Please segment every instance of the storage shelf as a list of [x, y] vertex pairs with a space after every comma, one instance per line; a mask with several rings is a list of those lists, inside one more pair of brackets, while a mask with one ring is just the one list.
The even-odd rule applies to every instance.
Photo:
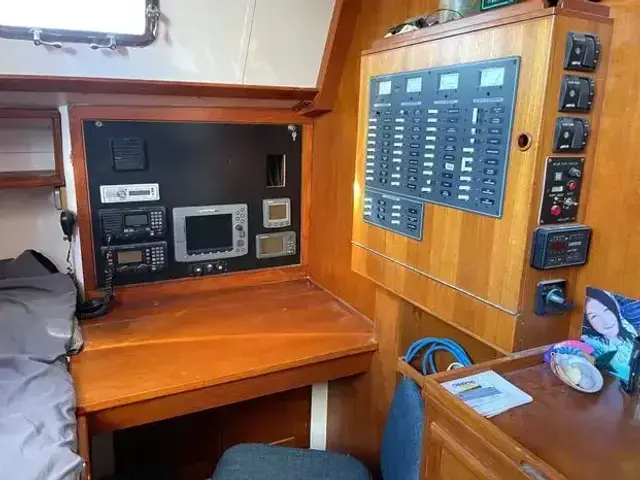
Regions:
[[[57, 187], [64, 186], [64, 178], [62, 162], [62, 149], [60, 116], [58, 110], [14, 109], [0, 109], [0, 117], [3, 127], [11, 128], [15, 122], [15, 127], [29, 129], [32, 123], [35, 131], [41, 129], [40, 123], [46, 122], [51, 131], [51, 143], [53, 159], [52, 168], [44, 170], [18, 170], [0, 171], [0, 189], [12, 189], [46, 187]], [[25, 150], [25, 154], [33, 155], [40, 150]], [[2, 152], [2, 155], [15, 155], [14, 151]], [[2, 165], [2, 159], [0, 155], [0, 168]], [[15, 168], [15, 162], [14, 166], [8, 168]]]
[[52, 170], [39, 170], [37, 171], [5, 172], [0, 172], [0, 189], [30, 188], [41, 187], [55, 187], [64, 186], [64, 181], [56, 171]]

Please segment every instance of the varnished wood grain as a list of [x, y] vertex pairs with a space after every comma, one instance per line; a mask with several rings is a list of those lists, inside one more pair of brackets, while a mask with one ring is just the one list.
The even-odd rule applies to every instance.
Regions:
[[[301, 212], [301, 263], [305, 264], [309, 241], [310, 217], [311, 163], [313, 131], [312, 120], [293, 112], [279, 109], [166, 107], [75, 106], [70, 109], [70, 126], [77, 206], [78, 227], [80, 238], [85, 292], [89, 298], [103, 295], [97, 288], [97, 279], [95, 269], [95, 258], [86, 155], [83, 128], [83, 120], [126, 120], [151, 121], [202, 122], [273, 124], [303, 124]], [[176, 279], [145, 285], [116, 287], [116, 295], [119, 302], [132, 297], [160, 293], [166, 294], [207, 291], [236, 286], [246, 286], [294, 279], [306, 276], [302, 269], [295, 267], [286, 267], [198, 278]]]
[[640, 44], [637, 40], [640, 29], [640, 3], [633, 0], [605, 0], [604, 4], [611, 7], [611, 14], [615, 21], [611, 47], [603, 61], [608, 62], [609, 70], [606, 84], [599, 87], [597, 95], [604, 94], [604, 101], [596, 151], [591, 174], [590, 197], [583, 220], [594, 229], [588, 264], [579, 270], [575, 288], [572, 293], [572, 299], [577, 303], [571, 317], [571, 337], [580, 337], [586, 287], [592, 285], [635, 298], [640, 298], [640, 242], [640, 224], [637, 220], [640, 214], [640, 164], [637, 160], [637, 153], [640, 149], [640, 137], [632, 133], [640, 127], [640, 96], [633, 94], [640, 82], [640, 70], [637, 66], [637, 60], [640, 55]]
[[[486, 419], [441, 387], [439, 383], [471, 375], [479, 371], [492, 369], [504, 375], [511, 371], [540, 364], [543, 360], [539, 350], [535, 350], [522, 355], [517, 355], [512, 359], [502, 359], [478, 365], [472, 368], [457, 370], [426, 377], [423, 384], [426, 412], [426, 421], [429, 431], [436, 426], [444, 430], [449, 436], [447, 446], [437, 439], [432, 445], [430, 434], [426, 436], [425, 449], [425, 457], [428, 457], [426, 478], [436, 480], [447, 478], [440, 476], [436, 465], [430, 465], [433, 450], [441, 450], [444, 446], [456, 458], [459, 465], [452, 467], [454, 471], [462, 468], [474, 474], [480, 479], [529, 479], [534, 478], [525, 473], [521, 466], [529, 465], [547, 480], [566, 480], [565, 476], [542, 458], [525, 448], [493, 423], [494, 419], [510, 415], [506, 413], [492, 419]], [[554, 408], [548, 415], [561, 415]], [[472, 454], [476, 459], [467, 458], [467, 462], [461, 458]], [[555, 441], [549, 441], [548, 448], [554, 448]], [[535, 424], [526, 426], [531, 430], [535, 429]], [[512, 411], [528, 407], [522, 406]]]
[[59, 187], [65, 184], [63, 168], [60, 115], [57, 110], [28, 109], [16, 109], [0, 108], [0, 117], [5, 123], [9, 122], [13, 119], [42, 119], [49, 120], [51, 123], [54, 163], [53, 161], [53, 170], [29, 170], [13, 172], [0, 172], [0, 188], [10, 189], [44, 187]]
[[[517, 369], [523, 369], [540, 364], [543, 360], [544, 355], [551, 345], [550, 345], [513, 353], [495, 359], [477, 363], [464, 369], [464, 375], [466, 376], [490, 370], [500, 373], [507, 373]], [[403, 357], [399, 357], [396, 366], [398, 372], [408, 376], [422, 386], [430, 376], [425, 376], [412, 365], [407, 364]], [[437, 375], [437, 379], [439, 383], [459, 378], [461, 374], [461, 370], [454, 369], [447, 371], [440, 371]]]
[[302, 146], [302, 154], [301, 158], [302, 164], [301, 172], [300, 225], [300, 263], [306, 270], [308, 263], [310, 244], [311, 218], [311, 205], [313, 182], [312, 184], [313, 162], [313, 124], [303, 125]]
[[[496, 340], [503, 321], [483, 322], [487, 306], [494, 305], [502, 309], [495, 312], [492, 317], [503, 317], [511, 313], [510, 329], [514, 330], [520, 297], [520, 282], [526, 267], [528, 227], [527, 223], [530, 205], [534, 201], [532, 187], [536, 165], [542, 149], [540, 126], [549, 59], [548, 52], [552, 36], [553, 16], [470, 33], [463, 36], [433, 41], [363, 58], [358, 149], [357, 154], [353, 236], [354, 244], [354, 268], [360, 273], [376, 279], [369, 269], [376, 260], [361, 245], [426, 274], [424, 283], [433, 284], [432, 288], [449, 289], [444, 285], [454, 285], [460, 290], [442, 301], [425, 293], [414, 300], [437, 317], [460, 323], [473, 333], [504, 349], [513, 350], [513, 335], [505, 342]], [[426, 204], [422, 241], [418, 242], [362, 222], [362, 203], [360, 194], [364, 186], [364, 150], [368, 115], [369, 77], [377, 75], [516, 55], [521, 57], [519, 84], [512, 135], [514, 142], [518, 132], [526, 131], [532, 134], [534, 144], [527, 152], [511, 149], [505, 192], [504, 213], [500, 220], [431, 204]], [[383, 281], [384, 285], [401, 295], [404, 288], [411, 288], [411, 283], [395, 277], [393, 281]], [[462, 319], [454, 311], [456, 302], [466, 302], [470, 306], [462, 307], [472, 318]], [[356, 255], [363, 254], [363, 261], [356, 263]], [[475, 323], [466, 326], [465, 321]]]
[[20, 92], [63, 92], [117, 94], [186, 96], [201, 97], [217, 97], [259, 99], [294, 100], [312, 100], [319, 90], [311, 88], [280, 87], [266, 86], [224, 84], [189, 82], [180, 82], [99, 78], [3, 75], [0, 80], [0, 90]]
[[375, 41], [371, 47], [365, 50], [363, 54], [370, 54], [413, 45], [446, 37], [465, 34], [490, 28], [542, 17], [549, 15], [550, 11], [544, 11], [546, 3], [542, 0], [530, 0], [518, 4], [473, 15], [426, 28], [386, 38], [381, 38]]
[[[557, 108], [562, 76], [567, 73], [564, 69], [565, 41], [568, 31], [575, 31], [596, 33], [601, 41], [601, 60], [595, 73], [580, 73], [580, 75], [594, 78], [597, 92], [590, 112], [585, 114], [571, 113], [572, 117], [587, 118], [590, 124], [589, 140], [585, 149], [578, 156], [585, 158], [585, 163], [577, 222], [584, 222], [591, 195], [590, 187], [594, 177], [594, 170], [598, 161], [595, 150], [600, 142], [600, 124], [603, 102], [606, 98], [605, 86], [608, 72], [608, 59], [611, 54], [611, 27], [608, 23], [580, 18], [568, 14], [556, 16], [551, 47], [551, 60], [544, 108], [546, 112], [555, 112]], [[569, 336], [569, 314], [549, 317], [538, 317], [533, 314], [537, 282], [559, 278], [568, 280], [568, 297], [572, 299], [579, 295], [575, 290], [576, 278], [581, 269], [573, 267], [542, 271], [531, 268], [525, 269], [522, 283], [519, 310], [522, 314], [522, 321], [518, 324], [517, 339], [517, 350], [524, 349], [565, 339]], [[556, 113], [543, 116], [540, 142], [543, 147], [537, 163], [535, 178], [532, 188], [534, 195], [534, 203], [529, 212], [528, 228], [531, 232], [537, 227], [543, 186], [546, 156], [577, 156], [570, 154], [558, 155], [551, 152], [555, 130]], [[528, 252], [531, 248], [532, 234], [526, 237]]]
[[[403, 315], [400, 345], [400, 354], [404, 354], [411, 343], [420, 338], [431, 337], [438, 337], [451, 339], [457, 341], [467, 352], [474, 363], [479, 363], [503, 357], [503, 353], [500, 352], [461, 330], [457, 324], [455, 326], [439, 319], [412, 304], [404, 303], [405, 314]], [[447, 352], [440, 351], [435, 353], [435, 364], [439, 371], [445, 370], [455, 359]]]
[[610, 17], [610, 8], [606, 5], [601, 4], [592, 2], [588, 0], [560, 0], [559, 5], [561, 8], [574, 11], [583, 12], [606, 17]]
[[[194, 389], [166, 396], [157, 396], [150, 399], [104, 409], [92, 412], [87, 415], [91, 433], [108, 432], [123, 429], [232, 404], [285, 391], [344, 378], [351, 382], [350, 377], [365, 373], [371, 368], [373, 347], [369, 345], [358, 350], [331, 352], [336, 357], [326, 360], [310, 357], [298, 365], [277, 365], [271, 373], [248, 371], [239, 375], [243, 378], [236, 380], [229, 380], [212, 386]], [[315, 355], [317, 351], [308, 349], [308, 355]], [[307, 349], [308, 345], [303, 343], [299, 348]], [[281, 347], [274, 344], [274, 348]]]
[[[364, 56], [360, 94], [360, 123], [356, 167], [352, 263], [354, 270], [378, 282], [441, 319], [460, 326], [469, 333], [501, 351], [513, 351], [565, 338], [568, 332], [567, 319], [537, 318], [532, 314], [536, 282], [553, 277], [573, 279], [575, 269], [539, 273], [529, 267], [531, 233], [537, 225], [545, 158], [551, 154], [560, 82], [563, 72], [564, 39], [567, 31], [594, 31], [602, 38], [604, 55], [609, 47], [610, 23], [593, 15], [589, 21], [568, 10], [547, 9], [528, 15], [516, 22], [485, 29], [473, 30], [462, 35], [434, 40]], [[418, 242], [362, 222], [363, 163], [367, 121], [369, 77], [429, 67], [514, 55], [521, 56], [519, 85], [512, 136], [513, 143], [520, 132], [529, 132], [534, 140], [531, 148], [523, 152], [516, 148], [511, 149], [505, 194], [505, 208], [502, 219], [494, 219], [432, 204], [426, 204], [422, 241]], [[597, 102], [588, 116], [592, 126], [592, 134], [584, 155], [587, 161], [582, 202], [588, 197], [589, 168], [597, 140], [600, 106]], [[597, 84], [604, 84], [607, 68], [601, 65], [595, 75]]]
[[[638, 398], [627, 395], [620, 390], [618, 381], [606, 376], [604, 389], [598, 394], [582, 394], [563, 384], [543, 361], [542, 349], [537, 349], [508, 358], [478, 365], [473, 368], [444, 373], [425, 378], [424, 384], [428, 424], [448, 425], [447, 429], [461, 449], [473, 452], [489, 470], [490, 474], [480, 474], [477, 478], [538, 478], [523, 471], [522, 466], [529, 465], [549, 480], [562, 479], [592, 479], [613, 478], [623, 480], [636, 478], [640, 460], [635, 454], [640, 432], [636, 414]], [[516, 408], [490, 419], [485, 419], [440, 387], [439, 383], [464, 377], [485, 369], [497, 371], [509, 381], [533, 397], [533, 402]], [[516, 468], [509, 476], [501, 469], [510, 465]], [[439, 448], [431, 444], [432, 438], [428, 437], [426, 449]]]
[[226, 290], [204, 296], [195, 294], [169, 298], [159, 296], [156, 300], [132, 301], [101, 319], [85, 322], [83, 326], [84, 351], [72, 359], [71, 370], [77, 390], [77, 405], [79, 413], [90, 413], [179, 393], [226, 384], [240, 380], [373, 351], [377, 348], [372, 336], [372, 326], [367, 320], [345, 307], [329, 294], [305, 280], [249, 288]]
[[[528, 368], [516, 370], [505, 374], [505, 378], [532, 396], [535, 400], [527, 405], [491, 419], [492, 424], [570, 479], [604, 479], [629, 480], [637, 478], [640, 467], [640, 459], [636, 453], [640, 438], [640, 426], [637, 420], [638, 397], [628, 395], [621, 391], [618, 380], [606, 375], [604, 389], [598, 395], [586, 395], [576, 391], [561, 382], [552, 372], [547, 364], [540, 364]], [[572, 434], [566, 435], [569, 430]]]
[[78, 447], [77, 453], [84, 460], [85, 464], [81, 476], [82, 480], [92, 480], [90, 457], [90, 448], [91, 438], [90, 438], [87, 420], [85, 416], [77, 416], [77, 425]]
[[[356, 143], [361, 50], [369, 49], [374, 40], [381, 38], [389, 27], [413, 16], [430, 13], [438, 8], [437, 0], [410, 0], [399, 2], [392, 0], [367, 0], [352, 28], [353, 32], [332, 112], [314, 119], [314, 136], [312, 216], [309, 262], [309, 271], [314, 280], [377, 322], [387, 325], [376, 332], [377, 340], [388, 345], [386, 352], [397, 351], [399, 345], [391, 346], [395, 342], [401, 342], [400, 350], [424, 331], [448, 332], [437, 318], [424, 314], [420, 321], [422, 330], [412, 327], [405, 331], [407, 319], [413, 324], [416, 320], [405, 312], [414, 308], [398, 297], [382, 292], [386, 300], [383, 305], [378, 294], [383, 289], [351, 270], [351, 245], [354, 163]], [[329, 409], [327, 439], [329, 448], [349, 453], [364, 461], [374, 471], [378, 468], [381, 426], [386, 419], [388, 409], [387, 396], [377, 394], [394, 383], [397, 375], [387, 366], [396, 363], [386, 355], [380, 362], [386, 363], [359, 378], [334, 381], [329, 384]], [[467, 346], [474, 341], [462, 334], [459, 339]], [[389, 308], [389, 302], [395, 302], [398, 308]]]
[[490, 346], [494, 350], [504, 353], [512, 351], [517, 323], [517, 317], [494, 307], [471, 296], [462, 294], [454, 289], [373, 253], [355, 246], [352, 253], [352, 265], [354, 270], [377, 282], [434, 316], [459, 329], [469, 336]]

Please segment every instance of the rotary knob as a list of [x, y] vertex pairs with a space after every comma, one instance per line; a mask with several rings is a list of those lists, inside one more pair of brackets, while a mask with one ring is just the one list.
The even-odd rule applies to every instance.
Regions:
[[127, 194], [126, 190], [120, 189], [116, 191], [116, 196], [121, 199], [125, 199], [127, 195]]
[[582, 173], [579, 168], [573, 167], [569, 169], [569, 170], [567, 173], [569, 177], [574, 178], [581, 178]]

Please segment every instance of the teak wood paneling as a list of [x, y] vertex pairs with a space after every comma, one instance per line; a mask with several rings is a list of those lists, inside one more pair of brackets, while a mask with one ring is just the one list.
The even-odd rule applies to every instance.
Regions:
[[301, 265], [297, 266], [233, 273], [217, 276], [193, 279], [177, 279], [143, 285], [116, 287], [118, 301], [133, 297], [215, 290], [232, 286], [246, 286], [294, 279], [306, 276], [306, 264], [309, 246], [311, 178], [313, 140], [313, 129], [312, 120], [294, 112], [281, 109], [219, 108], [174, 107], [170, 108], [154, 107], [76, 106], [70, 109], [70, 127], [74, 173], [76, 188], [78, 226], [80, 233], [85, 292], [87, 296], [99, 296], [96, 286], [92, 222], [83, 128], [83, 120], [113, 120], [187, 122], [247, 123], [264, 124], [302, 124], [303, 130], [301, 196]]
[[[609, 51], [611, 26], [609, 19], [559, 9], [533, 10], [529, 16], [516, 16], [518, 23], [497, 23], [499, 27], [483, 28], [478, 23], [469, 30], [453, 30], [452, 37], [442, 38], [437, 29], [420, 37], [426, 42], [384, 51], [380, 41], [378, 50], [363, 57], [360, 96], [360, 122], [354, 191], [353, 268], [449, 323], [460, 326], [468, 333], [500, 351], [507, 352], [566, 338], [568, 331], [567, 317], [538, 318], [533, 315], [535, 287], [538, 281], [553, 278], [575, 278], [575, 268], [542, 273], [529, 268], [531, 231], [537, 226], [545, 161], [551, 152], [563, 64], [565, 39], [568, 30], [596, 32], [601, 37], [603, 54]], [[532, 135], [532, 147], [523, 152], [511, 146], [505, 194], [505, 207], [502, 219], [494, 219], [432, 204], [426, 204], [422, 242], [416, 241], [362, 222], [363, 163], [368, 113], [369, 81], [371, 76], [515, 55], [521, 57], [519, 83], [512, 137], [514, 145], [519, 134], [526, 132]], [[585, 184], [582, 194], [583, 203], [587, 200], [590, 171], [594, 156], [602, 94], [589, 114], [581, 115], [589, 118], [592, 132], [588, 146], [582, 154], [586, 159]], [[600, 65], [595, 75], [597, 85], [605, 85], [606, 65]]]
[[[545, 347], [519, 353], [513, 357], [485, 363], [466, 369], [447, 372], [424, 378], [422, 382], [427, 411], [426, 420], [427, 424], [425, 448], [427, 479], [467, 478], [464, 474], [471, 473], [480, 479], [541, 479], [557, 480], [576, 479], [593, 480], [605, 478], [635, 479], [640, 465], [636, 452], [640, 434], [635, 412], [636, 399], [624, 393], [615, 378], [607, 375], [602, 391], [596, 395], [586, 395], [570, 388], [559, 380], [544, 361]], [[441, 387], [441, 383], [492, 369], [533, 397], [533, 402], [516, 408], [507, 413], [486, 419]], [[446, 451], [450, 457], [444, 467], [442, 454]], [[444, 475], [443, 467], [457, 475]], [[596, 442], [593, 436], [594, 431], [598, 432]]]
[[[378, 277], [375, 271], [376, 252], [425, 273], [419, 295], [409, 297], [424, 309], [449, 322], [462, 323], [465, 328], [503, 350], [513, 350], [513, 334], [501, 340], [501, 326], [513, 332], [519, 311], [520, 285], [525, 267], [529, 211], [534, 200], [532, 186], [538, 159], [544, 147], [540, 130], [554, 17], [548, 16], [532, 20], [430, 42], [363, 57], [362, 80], [360, 96], [360, 118], [354, 205], [354, 269], [372, 278]], [[369, 81], [371, 76], [510, 56], [521, 56], [518, 91], [512, 136], [513, 143], [520, 132], [529, 132], [533, 138], [533, 146], [525, 152], [511, 149], [506, 185], [503, 218], [495, 219], [432, 204], [425, 205], [423, 236], [421, 243], [362, 222], [362, 201], [358, 193], [364, 189], [364, 151], [368, 113]], [[388, 279], [383, 265], [381, 281], [388, 287], [401, 294], [413, 286], [410, 278], [406, 283], [391, 271]], [[458, 291], [447, 294], [453, 285]], [[365, 255], [359, 262], [358, 254]]]
[[309, 263], [309, 272], [313, 279], [370, 318], [375, 319], [375, 333], [381, 352], [373, 355], [372, 372], [356, 379], [339, 380], [330, 383], [327, 436], [328, 448], [349, 453], [364, 461], [375, 471], [378, 467], [382, 431], [397, 376], [395, 369], [396, 357], [405, 351], [410, 342], [424, 336], [444, 336], [458, 340], [469, 350], [473, 359], [481, 361], [500, 355], [492, 349], [424, 312], [351, 270], [351, 245], [354, 168], [356, 145], [361, 51], [370, 48], [374, 41], [381, 38], [389, 27], [411, 17], [432, 12], [438, 8], [438, 0], [367, 0], [352, 27], [352, 33], [336, 99], [331, 112], [314, 120], [312, 218]]
[[[158, 295], [155, 299], [133, 300], [103, 318], [84, 322], [83, 333], [85, 344], [83, 351], [72, 359], [71, 370], [77, 392], [77, 409], [80, 414], [98, 412], [182, 393], [202, 392], [206, 387], [229, 386], [219, 397], [233, 396], [233, 384], [246, 395], [252, 393], [239, 385], [238, 381], [302, 367], [364, 354], [370, 355], [376, 348], [370, 322], [341, 303], [334, 297], [306, 279], [263, 286], [224, 290], [204, 296], [196, 294], [169, 297]], [[264, 382], [271, 393], [276, 392], [279, 385], [275, 382]]]
[[[604, 91], [608, 72], [608, 60], [612, 52], [611, 41], [612, 28], [610, 19], [592, 19], [576, 17], [574, 12], [562, 11], [555, 18], [555, 26], [551, 47], [551, 61], [544, 110], [550, 113], [543, 116], [541, 143], [546, 147], [537, 161], [537, 170], [533, 187], [534, 203], [529, 213], [528, 231], [532, 232], [538, 225], [538, 219], [546, 156], [577, 156], [586, 158], [577, 222], [584, 222], [588, 206], [592, 197], [590, 186], [594, 176], [594, 168], [599, 164], [607, 161], [596, 158], [596, 149], [600, 142], [600, 125], [603, 101], [609, 93]], [[556, 114], [562, 76], [570, 72], [563, 70], [566, 36], [569, 31], [597, 33], [601, 42], [601, 60], [595, 73], [581, 72], [580, 75], [591, 77], [595, 80], [596, 94], [591, 111], [585, 114], [574, 113], [568, 114]], [[521, 285], [520, 311], [522, 312], [522, 320], [518, 325], [516, 350], [520, 350], [550, 343], [567, 338], [569, 334], [569, 315], [545, 317], [537, 317], [533, 314], [536, 286], [539, 281], [561, 278], [568, 280], [568, 298], [574, 298], [574, 288], [579, 268], [565, 268], [541, 271], [526, 267]], [[569, 115], [575, 117], [587, 118], [590, 124], [589, 141], [584, 151], [577, 155], [568, 154], [560, 155], [551, 153], [557, 115]], [[527, 252], [531, 250], [532, 234], [526, 236]], [[527, 264], [530, 259], [527, 253]]]
[[[89, 435], [120, 430], [225, 406], [253, 399], [348, 377], [356, 377], [370, 370], [374, 352], [377, 348], [371, 322], [307, 279], [247, 288], [228, 289], [203, 295], [188, 292], [181, 295], [132, 298], [102, 319], [87, 321], [83, 324], [84, 350], [71, 360], [71, 372], [76, 387], [81, 451], [89, 462]], [[269, 433], [278, 436], [269, 441], [298, 446], [309, 434], [307, 414], [305, 436], [284, 434], [285, 430], [266, 425], [249, 435], [247, 423], [243, 432], [227, 428], [227, 437], [222, 446], [243, 438], [263, 441]], [[261, 415], [258, 402], [237, 411], [241, 417]]]
[[640, 137], [636, 133], [640, 127], [640, 97], [637, 92], [640, 81], [640, 69], [637, 62], [640, 57], [640, 3], [634, 0], [605, 0], [603, 4], [610, 6], [614, 23], [613, 36], [610, 51], [604, 60], [609, 66], [607, 82], [598, 90], [597, 95], [603, 93], [605, 97], [591, 182], [589, 200], [583, 221], [594, 229], [588, 264], [579, 270], [575, 288], [571, 295], [577, 305], [571, 317], [571, 337], [578, 337], [580, 333], [586, 286], [592, 285], [635, 298], [640, 298], [640, 211], [640, 163], [637, 158], [640, 147]]

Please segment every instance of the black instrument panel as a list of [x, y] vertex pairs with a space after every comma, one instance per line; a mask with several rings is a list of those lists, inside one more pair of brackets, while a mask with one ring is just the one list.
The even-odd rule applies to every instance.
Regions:
[[[301, 153], [302, 138], [300, 126], [239, 124], [124, 121], [84, 121], [84, 132], [95, 259], [98, 286], [103, 286], [105, 266], [103, 251], [107, 229], [114, 249], [121, 250], [120, 246], [145, 242], [165, 242], [166, 246], [158, 255], [165, 265], [161, 268], [145, 268], [143, 264], [123, 268], [115, 277], [115, 284], [143, 283], [184, 277], [300, 264], [300, 251], [278, 257], [258, 258], [255, 241], [257, 235], [285, 230], [295, 232], [296, 242], [300, 246]], [[192, 207], [230, 204], [247, 204], [246, 235], [247, 253], [234, 258], [193, 263], [175, 261], [173, 210], [179, 207]], [[290, 224], [280, 229], [263, 227], [263, 202], [267, 199], [290, 199]], [[113, 148], [121, 144], [135, 144], [136, 149]], [[121, 168], [126, 153], [126, 168]], [[296, 128], [296, 135], [292, 135], [290, 128]], [[124, 189], [111, 188], [123, 184]], [[148, 191], [143, 185], [152, 185]], [[142, 250], [143, 258], [149, 252]]]

